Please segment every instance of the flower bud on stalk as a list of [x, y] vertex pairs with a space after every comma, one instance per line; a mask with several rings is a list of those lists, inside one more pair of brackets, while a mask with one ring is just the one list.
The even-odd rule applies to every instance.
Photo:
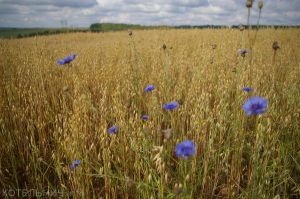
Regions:
[[276, 41], [274, 41], [272, 47], [274, 51], [278, 51], [276, 50], [280, 49], [279, 43]]
[[246, 5], [247, 8], [252, 8], [252, 7], [254, 0], [247, 0]]
[[263, 7], [263, 0], [259, 0], [258, 4], [258, 8], [261, 10]]

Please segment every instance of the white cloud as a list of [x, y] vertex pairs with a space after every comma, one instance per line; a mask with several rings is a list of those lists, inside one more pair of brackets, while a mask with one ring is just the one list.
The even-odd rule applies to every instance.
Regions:
[[[67, 0], [0, 0], [0, 26], [31, 27], [60, 27], [60, 20], [67, 20], [69, 25], [74, 25], [84, 27], [88, 27], [91, 23], [100, 22], [128, 23], [154, 25], [162, 24], [171, 25], [191, 25], [218, 24], [222, 25], [233, 24], [246, 23], [247, 13], [244, 0], [146, 0]], [[262, 20], [262, 24], [289, 24], [300, 25], [300, 15], [299, 17], [300, 4], [299, 0], [283, 0], [265, 0], [265, 5], [263, 9]], [[256, 21], [258, 13], [257, 2], [256, 0], [252, 12], [252, 21]]]
[[4, 5], [6, 4], [17, 5], [31, 6], [34, 5], [51, 5], [61, 7], [71, 7], [75, 8], [80, 7], [80, 8], [85, 7], [91, 7], [97, 5], [97, 1], [95, 0], [83, 0], [85, 1], [79, 0], [0, 0], [0, 3]]

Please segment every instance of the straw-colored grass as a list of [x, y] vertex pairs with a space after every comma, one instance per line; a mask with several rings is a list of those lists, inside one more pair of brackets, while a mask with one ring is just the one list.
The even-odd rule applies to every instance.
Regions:
[[[8, 196], [18, 189], [33, 194], [49, 193], [56, 196], [82, 198], [272, 198], [298, 198], [300, 193], [300, 61], [300, 31], [295, 29], [276, 30], [272, 29], [259, 30], [252, 52], [244, 58], [237, 53], [238, 48], [248, 48], [247, 33], [236, 30], [160, 30], [134, 31], [132, 38], [125, 32], [101, 33], [97, 34], [81, 33], [11, 40], [0, 40], [0, 188], [2, 196]], [[268, 100], [267, 112], [256, 117], [247, 117], [242, 108], [243, 103], [252, 95], [264, 97]], [[187, 160], [183, 158], [177, 158], [174, 152], [176, 144], [187, 139], [192, 140], [196, 146], [196, 154]], [[77, 57], [71, 64], [63, 66], [56, 65], [56, 60], [76, 52]], [[177, 101], [181, 104], [178, 109], [169, 112], [162, 109], [164, 104], [173, 101]], [[113, 125], [119, 125], [119, 131], [114, 135], [109, 135], [106, 130]], [[275, 40], [279, 42], [280, 47], [274, 61], [272, 45]], [[156, 88], [152, 93], [145, 93], [143, 89], [149, 84], [154, 84]], [[70, 169], [68, 165], [77, 159], [82, 162], [76, 169]], [[245, 86], [250, 86], [255, 90], [250, 94], [241, 90]], [[168, 138], [163, 131], [172, 128], [172, 137]], [[149, 121], [145, 122], [141, 120], [142, 113], [150, 116]], [[217, 47], [214, 51], [211, 46], [214, 42]]]

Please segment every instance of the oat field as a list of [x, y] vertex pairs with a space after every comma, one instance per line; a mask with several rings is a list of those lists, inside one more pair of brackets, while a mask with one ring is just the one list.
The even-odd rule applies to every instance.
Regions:
[[[29, 197], [77, 198], [262, 198], [300, 198], [300, 29], [260, 29], [254, 42], [255, 31], [250, 32], [250, 41], [246, 31], [228, 29], [180, 30], [165, 29], [133, 31], [131, 37], [126, 31], [103, 33], [80, 33], [7, 40], [0, 40], [0, 193], [6, 199], [19, 193]], [[244, 106], [247, 100], [256, 95], [267, 100], [267, 109], [258, 114], [247, 114]], [[74, 53], [77, 57], [68, 64], [60, 65], [56, 61]], [[190, 140], [193, 147], [178, 152], [179, 143]], [[273, 47], [274, 40], [278, 42], [279, 49]], [[243, 54], [240, 49], [248, 49]]]

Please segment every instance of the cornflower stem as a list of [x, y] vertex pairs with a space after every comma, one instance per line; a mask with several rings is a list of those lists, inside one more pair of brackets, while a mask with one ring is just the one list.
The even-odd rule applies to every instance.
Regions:
[[[170, 123], [170, 127], [174, 132], [175, 126], [175, 122], [174, 118], [173, 113], [170, 113], [170, 117], [171, 121], [170, 120], [171, 125]], [[175, 131], [175, 133], [176, 133], [176, 132]]]
[[215, 52], [214, 48], [213, 51], [211, 59], [211, 64], [215, 63], [214, 62]]
[[257, 35], [259, 28], [260, 21], [261, 15], [261, 13], [262, 9], [259, 9], [259, 16], [257, 22], [255, 36], [254, 35], [253, 45], [254, 45], [256, 41]]
[[276, 50], [272, 50], [274, 51], [273, 56], [272, 62], [274, 74], [273, 83], [273, 89], [277, 90], [276, 85], [278, 71], [276, 67], [276, 57], [277, 51]]
[[161, 191], [161, 196], [159, 197], [164, 198], [164, 175], [161, 175], [161, 183], [160, 181], [161, 185], [161, 188], [160, 193]]
[[182, 176], [183, 186], [184, 190], [183, 191], [185, 194], [184, 195], [190, 196], [189, 190], [190, 192], [188, 185], [190, 184], [187, 181], [186, 177], [189, 173], [189, 172], [191, 169], [190, 162], [192, 161], [186, 160], [182, 160], [184, 161], [183, 164], [184, 164], [183, 167], [183, 178]]
[[[143, 61], [141, 57], [141, 55], [140, 57], [137, 48], [136, 50], [136, 45], [133, 37], [130, 37], [130, 40], [132, 44], [132, 50], [134, 55], [134, 59], [135, 65], [137, 67], [133, 67], [133, 64], [131, 68], [133, 76], [134, 88], [137, 93], [138, 91], [138, 86], [140, 82], [140, 71], [142, 64], [143, 66]], [[141, 66], [140, 64], [141, 62]]]
[[169, 92], [170, 90], [171, 89], [166, 89], [171, 87], [172, 80], [171, 71], [171, 59], [168, 52], [166, 51], [164, 51], [165, 58], [164, 69], [164, 81], [166, 84], [167, 85], [165, 92]]
[[[256, 41], [257, 35], [259, 28], [260, 21], [262, 10], [263, 9], [259, 9], [259, 16], [257, 22], [255, 35], [253, 40], [251, 44], [250, 42], [250, 48], [251, 53]], [[253, 70], [251, 66], [250, 67], [250, 86], [252, 86], [252, 82]], [[252, 63], [252, 53], [250, 56], [250, 66]], [[250, 41], [250, 37], [249, 40]]]
[[[247, 25], [248, 29], [248, 39], [250, 47], [250, 51], [252, 51], [252, 47], [251, 43], [250, 32], [251, 27], [250, 22], [251, 9], [249, 6], [248, 11]], [[250, 81], [249, 85], [252, 86], [252, 76], [253, 70], [251, 66], [252, 59], [252, 55], [250, 53], [250, 74], [249, 72], [250, 77], [249, 80], [250, 78], [249, 82]]]
[[246, 31], [242, 31], [242, 44], [241, 49], [245, 49], [245, 40], [244, 38], [245, 36], [244, 37], [245, 33], [244, 32]]
[[250, 19], [251, 10], [252, 9], [248, 8], [248, 16], [247, 20], [248, 34], [248, 38], [250, 44], [250, 28], [251, 30]]
[[272, 64], [275, 65], [276, 57], [276, 50], [274, 50], [273, 57]]
[[259, 164], [259, 156], [262, 145], [263, 142], [264, 144], [263, 138], [264, 140], [262, 133], [258, 131], [258, 133], [257, 130], [257, 119], [259, 119], [255, 116], [252, 121], [253, 121], [254, 128], [253, 128], [252, 132], [256, 132], [257, 132], [256, 134], [255, 142], [253, 147], [254, 155], [252, 161], [253, 166], [254, 164], [253, 170], [251, 174], [249, 183], [251, 184], [252, 188], [252, 198], [257, 198], [257, 194], [255, 191], [257, 188], [257, 184], [255, 178], [257, 178], [257, 175], [259, 175], [257, 171], [257, 168]]

